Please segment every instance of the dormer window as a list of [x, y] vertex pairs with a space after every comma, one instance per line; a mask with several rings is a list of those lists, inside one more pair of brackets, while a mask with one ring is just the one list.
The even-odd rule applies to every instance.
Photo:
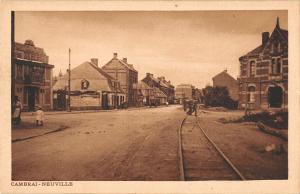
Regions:
[[84, 80], [81, 81], [81, 89], [84, 90], [88, 89], [89, 85], [89, 82], [88, 81], [84, 79]]

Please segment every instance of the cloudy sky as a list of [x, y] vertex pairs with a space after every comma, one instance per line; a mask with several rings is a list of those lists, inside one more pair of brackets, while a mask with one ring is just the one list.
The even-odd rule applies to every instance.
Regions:
[[287, 30], [287, 11], [170, 11], [160, 12], [156, 11], [140, 12], [128, 12], [106, 11], [91, 12], [16, 12], [15, 20], [15, 38], [17, 42], [24, 43], [26, 39], [32, 39], [36, 46], [44, 48], [51, 64], [55, 65], [54, 74], [57, 75], [59, 71], [65, 72], [68, 65], [68, 48], [72, 49], [71, 64], [74, 67], [93, 58], [98, 58], [101, 66], [111, 59], [115, 51], [119, 58], [127, 57], [129, 63], [132, 63], [139, 73], [139, 79], [144, 78], [146, 73], [150, 72], [157, 76], [164, 76], [175, 85], [182, 83], [190, 83], [200, 88], [212, 82], [211, 78], [218, 73], [226, 69], [235, 78], [239, 72], [239, 63], [238, 58], [261, 44], [261, 32], [266, 31], [272, 32], [276, 23], [276, 18], [280, 17], [280, 26]]

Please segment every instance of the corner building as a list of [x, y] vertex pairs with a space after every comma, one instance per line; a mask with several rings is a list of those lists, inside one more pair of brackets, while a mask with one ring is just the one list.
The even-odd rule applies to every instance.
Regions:
[[53, 108], [52, 97], [52, 70], [55, 66], [49, 64], [49, 58], [44, 51], [44, 49], [35, 46], [34, 42], [31, 40], [26, 40], [24, 44], [15, 42], [15, 48], [14, 52], [15, 56], [14, 60], [15, 70], [15, 95], [18, 96], [23, 105], [25, 111], [34, 111], [36, 106], [41, 106], [43, 109], [48, 110]]
[[262, 32], [262, 43], [255, 49], [243, 56], [239, 58], [240, 64], [240, 75], [238, 80], [239, 84], [239, 107], [242, 108], [260, 109], [279, 108], [287, 108], [288, 102], [288, 31], [280, 28], [279, 22], [279, 18], [277, 18], [277, 23], [271, 35], [267, 32]]

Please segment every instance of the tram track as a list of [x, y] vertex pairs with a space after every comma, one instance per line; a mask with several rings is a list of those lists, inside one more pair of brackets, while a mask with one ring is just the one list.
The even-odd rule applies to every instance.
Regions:
[[203, 128], [200, 124], [197, 117], [193, 116], [186, 115], [182, 121], [178, 133], [179, 147], [178, 151], [179, 159], [179, 177], [181, 181], [211, 180], [246, 180], [242, 174], [230, 160], [207, 134]]

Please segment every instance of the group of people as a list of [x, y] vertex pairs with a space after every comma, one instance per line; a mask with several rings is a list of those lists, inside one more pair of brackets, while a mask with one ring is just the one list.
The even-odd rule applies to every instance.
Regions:
[[196, 100], [184, 100], [183, 103], [184, 110], [188, 115], [192, 115], [194, 112], [196, 117], [197, 116], [198, 106], [198, 101]]
[[[13, 100], [12, 107], [12, 124], [15, 125], [19, 125], [21, 122], [21, 113], [23, 109], [23, 106], [18, 96], [15, 96]], [[44, 120], [44, 112], [41, 107], [38, 106], [36, 112], [36, 126], [43, 126]]]

